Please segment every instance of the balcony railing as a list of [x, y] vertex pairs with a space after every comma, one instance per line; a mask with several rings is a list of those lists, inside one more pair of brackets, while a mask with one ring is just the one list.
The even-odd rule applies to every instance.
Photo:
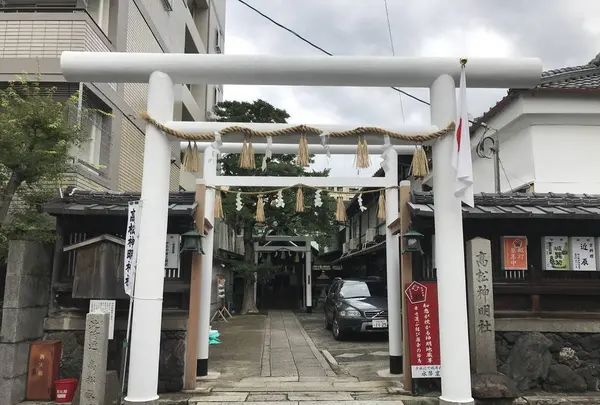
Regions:
[[12, 11], [38, 9], [55, 9], [71, 9], [76, 8], [81, 1], [75, 0], [40, 0], [36, 1], [28, 0], [5, 0], [0, 3], [0, 11]]

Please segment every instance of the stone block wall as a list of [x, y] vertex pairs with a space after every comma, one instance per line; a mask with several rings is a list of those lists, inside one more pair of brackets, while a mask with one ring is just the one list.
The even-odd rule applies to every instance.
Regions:
[[47, 245], [29, 241], [10, 241], [7, 264], [6, 281], [2, 314], [2, 325], [0, 331], [0, 396], [3, 400], [3, 404], [11, 405], [19, 403], [25, 398], [29, 353], [31, 343], [43, 337], [43, 319], [47, 316], [50, 293], [50, 280], [52, 264], [52, 247]]
[[588, 333], [513, 332], [496, 332], [496, 348], [498, 371], [514, 380], [520, 392], [530, 391], [573, 392], [600, 391], [600, 334]]
[[[163, 331], [161, 335], [159, 373], [159, 384], [158, 389], [159, 393], [180, 392], [183, 388], [183, 379], [185, 355], [185, 331]], [[84, 340], [85, 330], [69, 331], [49, 331], [44, 336], [44, 340], [59, 340], [63, 343], [61, 362], [61, 378], [80, 378], [82, 370]], [[125, 338], [126, 332], [122, 330], [115, 330], [113, 340], [109, 340], [108, 347], [108, 353], [107, 370], [115, 370], [120, 376], [121, 368], [121, 361], [123, 350], [123, 342]]]

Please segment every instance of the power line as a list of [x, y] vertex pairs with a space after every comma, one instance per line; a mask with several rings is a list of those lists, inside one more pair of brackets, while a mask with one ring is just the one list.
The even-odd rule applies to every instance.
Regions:
[[[392, 56], [395, 56], [395, 48], [393, 39], [393, 35], [391, 25], [390, 15], [387, 0], [384, 0], [385, 11], [386, 15], [388, 31], [390, 43], [392, 54]], [[403, 123], [405, 123], [405, 117], [403, 105], [402, 95], [403, 94], [399, 93], [399, 97], [401, 113]]]
[[[329, 56], [334, 56], [333, 54], [312, 42], [304, 37], [293, 30], [280, 23], [249, 4], [243, 0], [237, 0], [242, 4], [269, 21], [280, 28], [281, 28], [288, 32], [307, 44], [316, 49]], [[414, 100], [429, 106], [430, 103], [396, 87], [390, 86], [390, 88]]]
[[[304, 37], [293, 30], [275, 20], [259, 10], [254, 7], [243, 0], [236, 0], [242, 4], [280, 28], [281, 28], [290, 33], [302, 41], [314, 48], [329, 56], [334, 56], [333, 54], [309, 40]], [[390, 88], [397, 92], [425, 105], [430, 106], [430, 103], [411, 94], [394, 86], [390, 86]], [[389, 21], [389, 14], [386, 0], [386, 13], [388, 17], [388, 23]], [[475, 120], [469, 119], [469, 123], [475, 124]], [[391, 25], [388, 24], [391, 36]], [[495, 129], [491, 127], [488, 124], [488, 128]], [[394, 53], [393, 44], [392, 46], [392, 50]]]

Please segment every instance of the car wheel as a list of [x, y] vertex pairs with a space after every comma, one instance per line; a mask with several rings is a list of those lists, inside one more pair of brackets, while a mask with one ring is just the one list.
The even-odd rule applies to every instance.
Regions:
[[327, 319], [327, 315], [325, 312], [325, 326], [326, 330], [332, 330], [332, 323]]
[[342, 331], [336, 318], [334, 318], [332, 324], [332, 333], [335, 340], [339, 341], [344, 340], [345, 335]]

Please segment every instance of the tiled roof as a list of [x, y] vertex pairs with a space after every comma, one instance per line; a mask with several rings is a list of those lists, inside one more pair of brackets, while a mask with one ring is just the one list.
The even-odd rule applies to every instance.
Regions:
[[600, 89], [600, 65], [596, 65], [588, 64], [588, 65], [558, 69], [549, 71], [543, 73], [541, 82], [536, 88], [561, 89], [574, 89], [595, 90]]
[[[468, 217], [481, 217], [488, 218], [497, 217], [506, 218], [510, 217], [517, 218], [563, 218], [600, 219], [600, 195], [550, 194], [523, 194], [519, 193], [505, 194], [482, 193], [475, 196], [475, 208], [463, 206], [463, 216]], [[433, 192], [413, 192], [409, 204], [414, 215], [425, 216], [433, 216], [434, 211], [433, 198]]]
[[[555, 69], [543, 72], [540, 84], [533, 90], [572, 90], [589, 91], [600, 90], [600, 54], [599, 54], [588, 63], [584, 65]], [[474, 124], [471, 127], [471, 131], [477, 129], [481, 124], [495, 115], [506, 104], [512, 99], [519, 95], [524, 90], [518, 89], [509, 89], [506, 96], [503, 98], [480, 117], [474, 120]]]
[[[43, 205], [43, 211], [53, 215], [127, 215], [128, 209], [128, 201], [140, 200], [140, 193], [131, 193], [127, 192], [119, 193], [112, 192], [74, 191], [71, 195], [69, 190], [63, 194], [63, 198], [58, 198]], [[183, 215], [188, 216], [192, 214], [196, 207], [195, 196], [194, 192], [176, 192], [169, 195], [169, 215]]]

